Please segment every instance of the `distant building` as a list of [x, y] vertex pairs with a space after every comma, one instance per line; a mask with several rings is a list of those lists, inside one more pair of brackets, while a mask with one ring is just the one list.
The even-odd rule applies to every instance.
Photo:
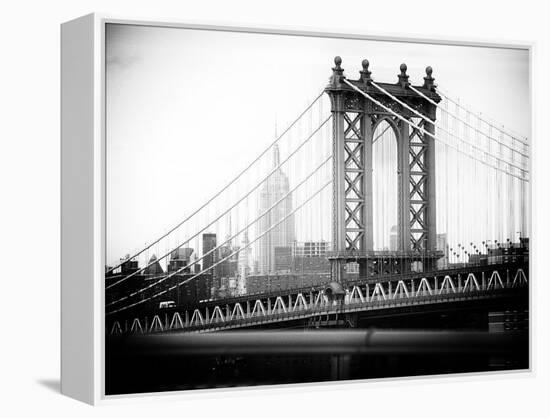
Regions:
[[229, 244], [223, 246], [218, 249], [216, 257], [214, 261], [216, 265], [214, 269], [214, 276], [218, 278], [223, 278], [234, 277], [237, 275], [238, 267], [238, 253], [234, 254], [239, 249], [234, 247]]
[[[204, 274], [192, 280], [177, 287], [166, 294], [166, 300], [175, 300], [178, 305], [189, 306], [193, 306], [202, 301], [210, 299], [212, 296], [212, 283], [213, 279], [211, 274]], [[171, 278], [164, 284], [164, 288], [169, 289], [174, 287], [174, 284], [179, 283], [194, 276], [194, 273], [186, 273], [182, 274], [178, 273]]]
[[216, 280], [214, 268], [210, 268], [215, 264], [216, 255], [216, 251], [210, 251], [216, 248], [217, 242], [217, 238], [215, 233], [204, 233], [202, 236], [202, 270], [205, 274], [209, 274], [212, 278], [212, 286], [218, 289], [220, 285], [218, 280]]
[[232, 296], [239, 296], [238, 281], [236, 277], [229, 277], [227, 280], [227, 285], [229, 293]]
[[436, 239], [436, 251], [443, 251], [443, 257], [437, 260], [437, 268], [443, 269], [448, 267], [449, 261], [449, 249], [447, 237], [447, 233], [440, 233], [442, 234], [437, 234]]
[[143, 270], [143, 274], [146, 275], [150, 275], [155, 276], [162, 275], [164, 272], [158, 260], [157, 259], [156, 255], [153, 254], [150, 259], [148, 263], [148, 266]]
[[170, 253], [170, 257], [168, 267], [168, 272], [180, 271], [186, 273], [190, 270], [185, 268], [190, 262], [191, 256], [194, 250], [191, 248], [177, 248]]
[[273, 149], [273, 167], [275, 170], [265, 182], [262, 187], [259, 194], [259, 214], [262, 214], [272, 207], [275, 203], [282, 199], [278, 204], [259, 220], [258, 225], [258, 234], [262, 234], [283, 219], [286, 219], [261, 237], [258, 241], [258, 270], [259, 274], [269, 274], [275, 272], [275, 247], [291, 247], [295, 239], [295, 231], [294, 216], [290, 214], [292, 211], [292, 195], [282, 198], [289, 193], [289, 183], [288, 178], [280, 167], [280, 159], [278, 146], [276, 144]]
[[291, 272], [292, 264], [292, 247], [288, 246], [278, 246], [274, 248], [274, 272], [278, 274], [287, 273]]
[[127, 274], [131, 274], [135, 272], [140, 269], [139, 268], [138, 261], [136, 260], [129, 259], [129, 255], [128, 255], [123, 259], [120, 260], [124, 262], [121, 265], [121, 274], [125, 275]]
[[306, 242], [295, 242], [293, 248], [292, 271], [298, 275], [313, 273], [320, 273], [318, 274], [330, 273], [330, 264], [327, 258], [327, 253], [330, 249], [330, 244], [325, 241], [308, 241]]
[[[210, 267], [214, 265], [215, 256], [215, 252], [207, 254], [216, 247], [216, 233], [204, 233], [202, 236], [202, 241], [203, 269], [206, 270], [210, 268]], [[207, 272], [211, 272], [210, 270]]]
[[329, 250], [329, 243], [325, 241], [309, 241], [307, 242], [295, 242], [293, 246], [293, 257], [304, 257], [306, 258], [311, 257], [326, 257], [327, 253]]
[[195, 273], [193, 274], [197, 274], [200, 273], [202, 264], [199, 261], [198, 251], [194, 251], [190, 257], [189, 264], [189, 271]]
[[331, 269], [330, 263], [327, 257], [319, 257], [313, 256], [303, 257], [297, 256], [299, 257], [293, 257], [292, 270], [295, 274], [299, 275], [313, 273], [330, 273]]
[[251, 250], [249, 244], [248, 232], [247, 229], [244, 233], [241, 244], [242, 244], [241, 250], [238, 255], [238, 271], [237, 292], [240, 294], [245, 294], [247, 290], [246, 282], [251, 273], [250, 258], [250, 254]]

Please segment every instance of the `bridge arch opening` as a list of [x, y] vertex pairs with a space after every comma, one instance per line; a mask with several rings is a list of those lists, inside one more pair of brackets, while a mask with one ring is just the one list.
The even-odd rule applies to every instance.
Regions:
[[399, 242], [400, 238], [398, 210], [398, 130], [394, 121], [388, 118], [382, 118], [374, 125], [372, 144], [372, 190], [373, 212], [373, 250], [378, 251], [397, 251], [401, 249]]

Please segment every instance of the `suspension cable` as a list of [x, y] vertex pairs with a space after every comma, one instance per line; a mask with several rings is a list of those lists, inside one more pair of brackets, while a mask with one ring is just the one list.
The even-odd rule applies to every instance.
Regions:
[[[440, 127], [441, 130], [454, 137], [458, 140], [494, 158], [499, 160], [508, 165], [524, 172], [528, 172], [528, 170], [511, 162], [496, 156], [490, 154], [485, 150], [473, 144], [469, 141], [465, 141], [464, 139], [450, 131], [442, 127]], [[425, 121], [434, 125], [436, 123], [422, 114], [381, 87], [376, 84], [377, 83], [371, 81], [371, 84], [376, 88], [381, 91], [393, 100], [406, 108]], [[499, 143], [501, 145], [505, 144]]]
[[236, 233], [228, 238], [222, 243], [218, 245], [207, 253], [202, 255], [200, 258], [196, 259], [191, 263], [182, 267], [153, 283], [143, 288], [141, 288], [119, 299], [106, 304], [106, 307], [119, 303], [127, 299], [142, 293], [147, 290], [168, 279], [195, 265], [211, 254], [231, 241], [245, 231], [246, 231], [254, 224], [270, 212], [305, 183], [329, 161], [333, 158], [331, 154], [313, 171], [287, 193], [283, 196], [269, 208], [265, 210], [262, 214], [257, 217]]
[[[364, 92], [352, 84], [347, 80], [343, 78], [343, 82], [388, 112], [395, 116], [400, 120], [406, 123], [414, 129], [419, 131], [431, 137], [435, 140], [444, 144], [446, 144], [457, 151], [471, 158], [477, 159], [479, 161], [507, 174], [515, 177], [523, 181], [528, 181], [528, 179], [519, 176], [499, 167], [483, 161], [469, 154], [468, 154], [461, 150], [453, 144], [450, 144], [437, 137], [429, 132], [425, 130], [421, 127], [416, 125], [402, 116], [398, 114], [391, 109], [372, 97], [368, 93]], [[485, 152], [486, 155], [495, 158], [489, 154]]]
[[[489, 135], [484, 132], [478, 128], [472, 125], [461, 117], [454, 114], [442, 107], [437, 103], [427, 96], [411, 85], [409, 85], [409, 88], [423, 98], [441, 110], [448, 113], [452, 117], [460, 121], [475, 131], [487, 138], [506, 148], [510, 149], [513, 153], [517, 153], [523, 156], [523, 157], [530, 158], [529, 154], [523, 152], [511, 146], [504, 143], [500, 140]], [[474, 113], [468, 112], [470, 114]]]
[[287, 163], [293, 156], [297, 154], [299, 150], [315, 136], [319, 131], [332, 117], [331, 115], [323, 121], [316, 130], [312, 133], [291, 153], [261, 181], [256, 184], [253, 188], [236, 202], [199, 231], [191, 237], [177, 246], [171, 249], [159, 258], [151, 262], [147, 262], [147, 265], [128, 275], [114, 283], [111, 284], [104, 289], [108, 290], [145, 270], [153, 264], [164, 259], [174, 251], [182, 247], [188, 243], [194, 238], [198, 236], [205, 231], [239, 204], [247, 198], [273, 175], [277, 171], [279, 167]]
[[372, 141], [373, 145], [379, 139], [390, 129], [391, 125], [387, 124], [387, 125], [380, 134], [375, 137]]
[[134, 303], [106, 313], [107, 316], [121, 311], [126, 310], [154, 299], [187, 283], [199, 276], [212, 269], [223, 262], [244, 250], [275, 228], [304, 206], [329, 185], [332, 183], [332, 179], [328, 181], [312, 195], [290, 212], [284, 217], [249, 243], [242, 247], [237, 249], [233, 252], [206, 269], [205, 269], [189, 278], [170, 287], [145, 299], [140, 300]]
[[197, 209], [171, 229], [160, 237], [125, 260], [108, 269], [105, 274], [107, 274], [123, 265], [127, 261], [132, 259], [140, 255], [145, 251], [149, 249], [176, 230], [193, 217], [213, 201], [238, 180], [246, 172], [254, 165], [276, 144], [283, 138], [314, 105], [324, 94], [324, 89], [316, 97], [313, 101], [288, 127], [245, 168], [240, 172], [228, 183]]
[[485, 119], [478, 115], [473, 111], [467, 108], [462, 105], [456, 100], [450, 97], [450, 95], [443, 90], [438, 86], [438, 93], [446, 99], [458, 106], [458, 107], [471, 114], [485, 123], [489, 126], [495, 129], [503, 134], [520, 143], [525, 146], [529, 147], [530, 146], [529, 142], [525, 139], [520, 134], [516, 133], [512, 134], [512, 131], [508, 132], [494, 124], [495, 122], [490, 121]]

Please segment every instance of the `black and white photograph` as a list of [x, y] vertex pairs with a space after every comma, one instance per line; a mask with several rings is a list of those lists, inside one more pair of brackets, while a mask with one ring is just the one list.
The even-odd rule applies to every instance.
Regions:
[[114, 395], [458, 374], [530, 369], [530, 317], [531, 157], [530, 58], [527, 49], [333, 36], [106, 22], [104, 38], [104, 114], [105, 186], [104, 311], [105, 395]]
[[550, 194], [548, 190], [550, 141], [546, 140], [550, 27], [543, 3], [466, 0], [413, 3], [409, 1], [251, 0], [58, 0], [54, 2], [26, 0], [2, 4], [1, 175], [0, 238], [3, 271], [1, 293], [0, 417], [246, 418], [404, 417], [408, 418], [545, 417], [550, 374], [550, 307], [546, 257], [550, 233]]

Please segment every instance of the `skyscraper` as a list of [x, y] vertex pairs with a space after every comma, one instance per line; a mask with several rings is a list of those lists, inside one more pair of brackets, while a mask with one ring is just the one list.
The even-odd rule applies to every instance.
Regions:
[[[274, 251], [275, 247], [291, 247], [295, 239], [295, 229], [294, 216], [289, 214], [292, 212], [292, 195], [285, 198], [264, 216], [258, 221], [258, 236], [286, 217], [286, 219], [263, 236], [258, 241], [258, 269], [260, 274], [268, 274], [275, 271], [275, 258]], [[262, 187], [259, 194], [259, 214], [263, 213], [286, 195], [289, 191], [289, 183], [288, 178], [282, 170], [280, 166], [280, 159], [278, 146], [274, 144], [273, 151], [273, 167], [275, 171], [265, 182]]]
[[190, 263], [190, 259], [192, 254], [194, 250], [191, 248], [179, 248], [172, 251], [170, 255], [170, 258], [168, 266], [168, 271], [171, 272], [181, 270], [181, 272], [188, 273], [190, 269], [182, 269]]
[[[202, 235], [203, 243], [202, 241], [203, 263], [203, 269], [205, 270], [210, 268], [214, 264], [215, 260], [215, 252], [207, 254], [216, 247], [216, 233], [205, 233]], [[206, 273], [213, 274], [213, 269], [211, 269]]]
[[242, 240], [242, 248], [238, 256], [238, 266], [239, 274], [237, 286], [240, 295], [246, 293], [246, 282], [251, 270], [250, 265], [250, 249], [249, 244], [248, 231], [245, 231]]

